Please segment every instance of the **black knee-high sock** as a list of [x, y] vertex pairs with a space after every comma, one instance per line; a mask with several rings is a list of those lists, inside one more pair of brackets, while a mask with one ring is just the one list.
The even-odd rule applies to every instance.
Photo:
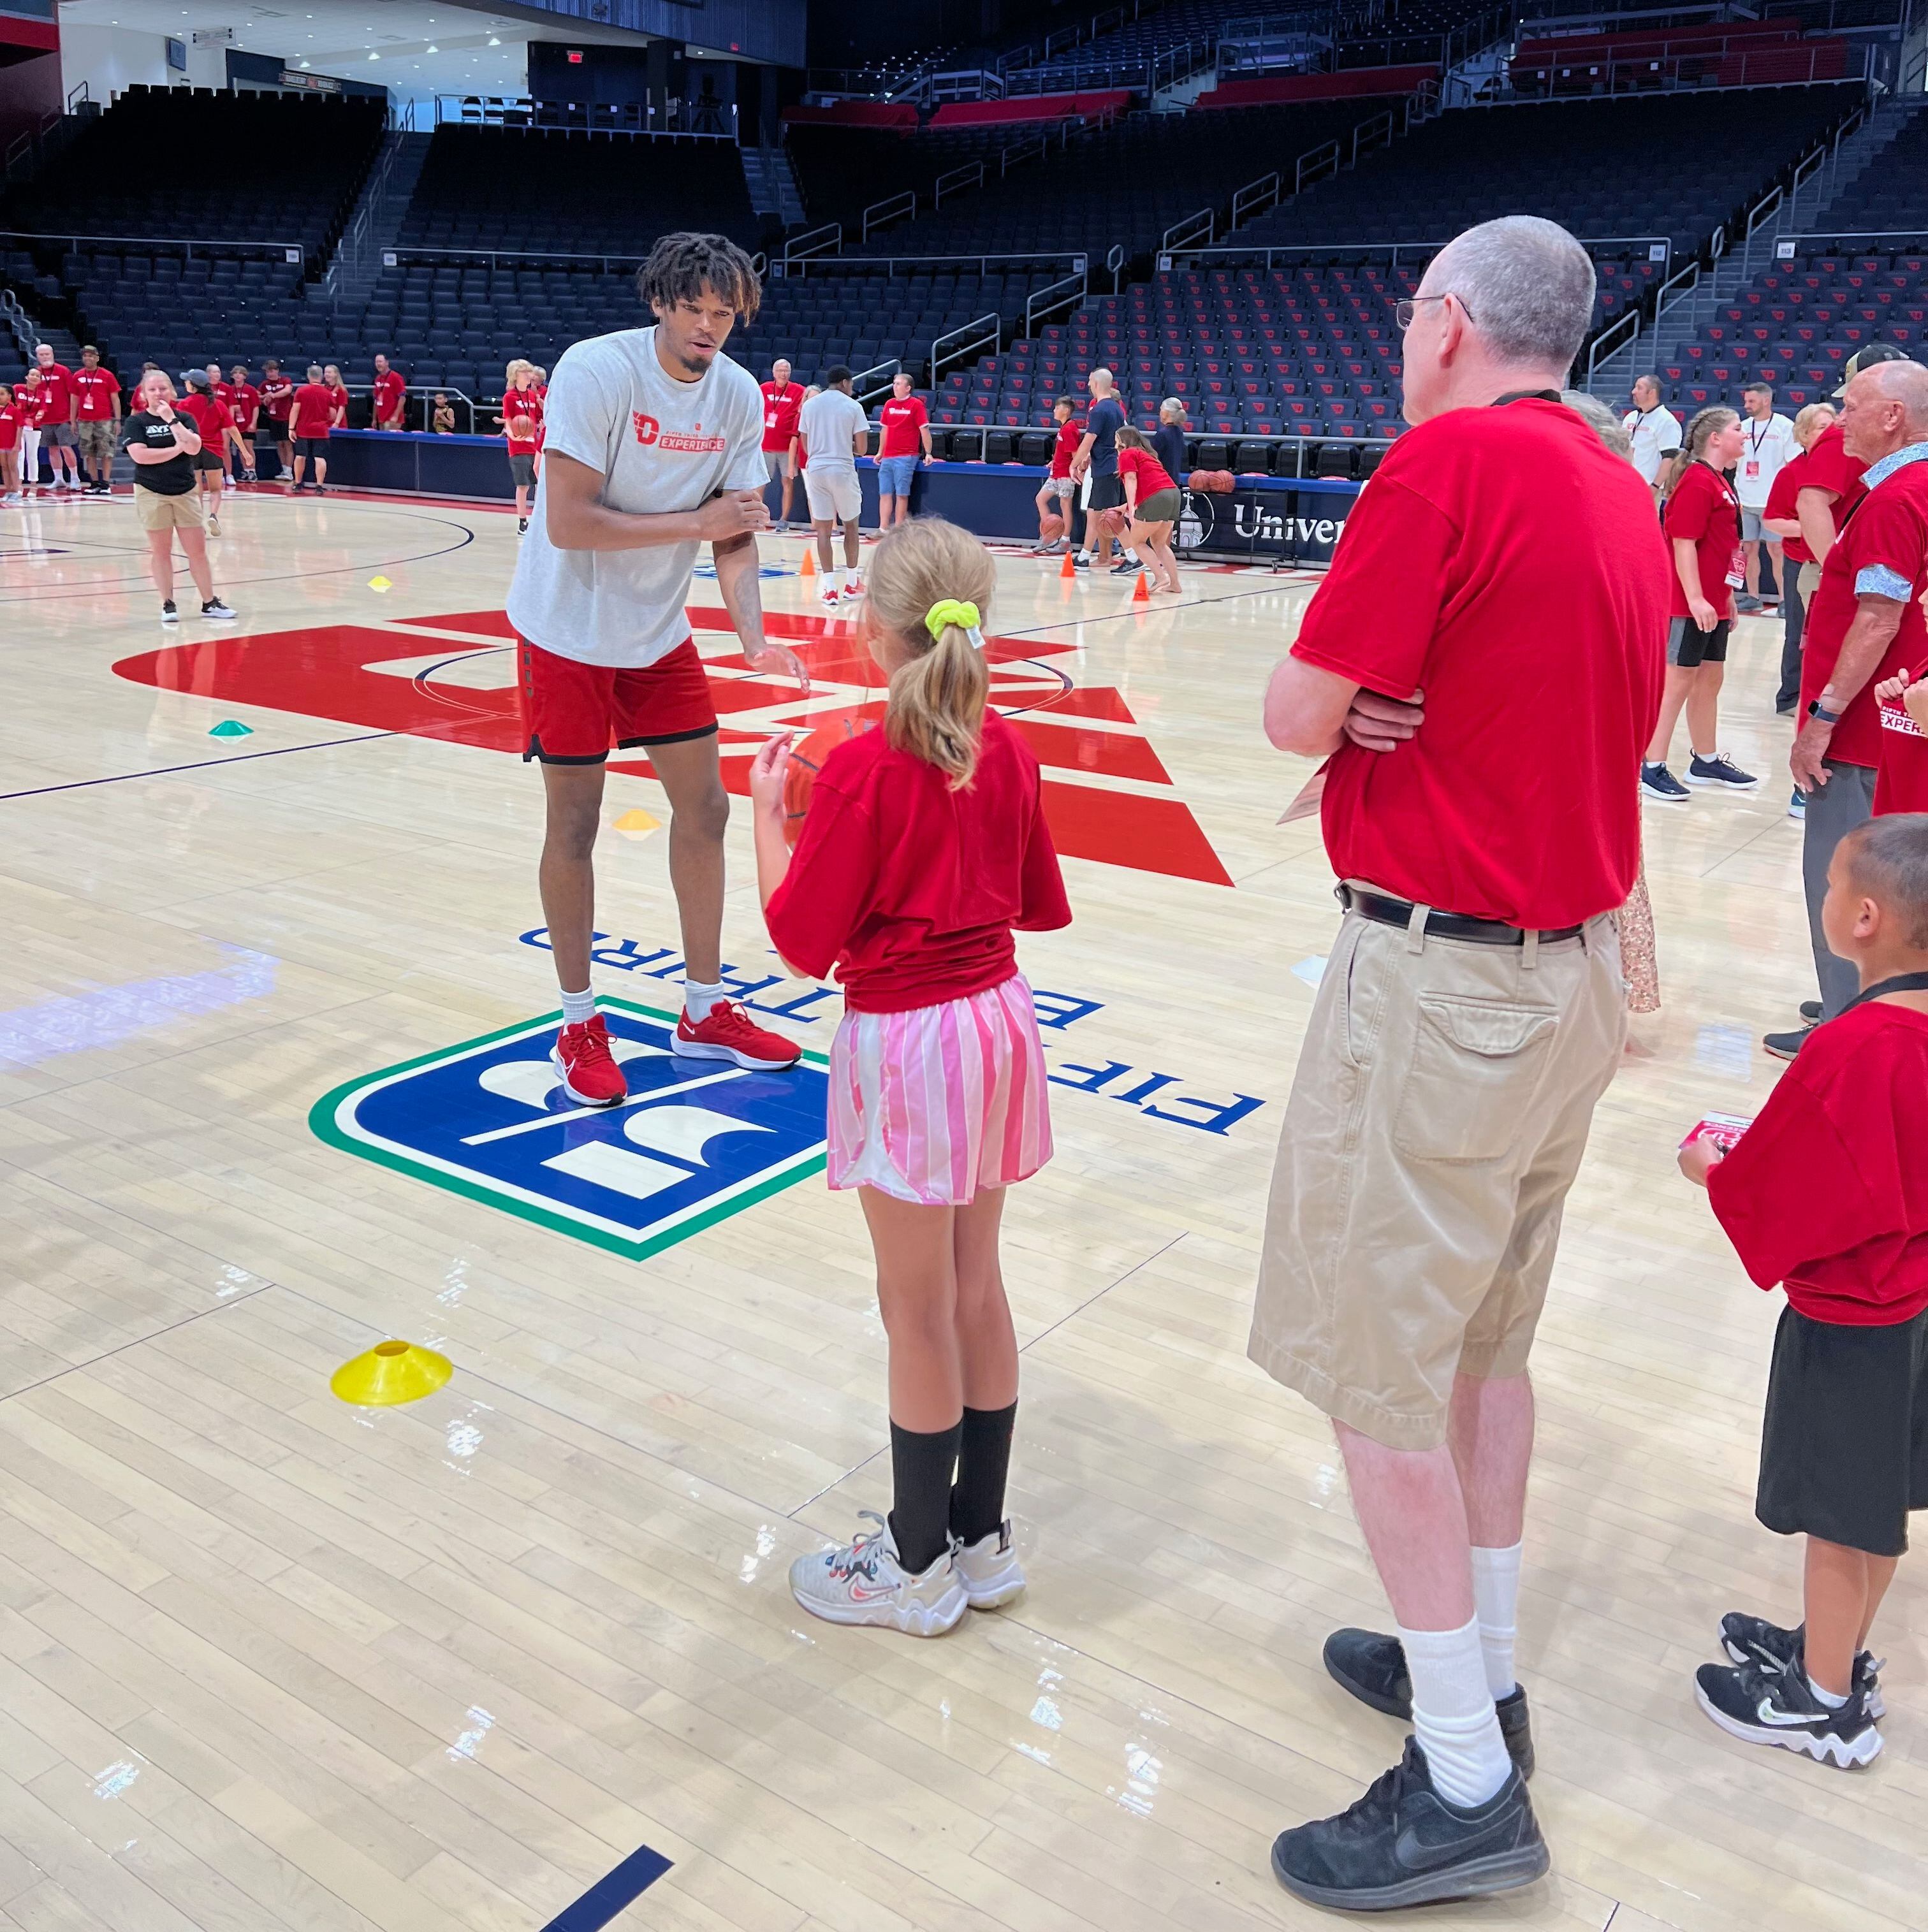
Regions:
[[1016, 1402], [998, 1411], [981, 1411], [966, 1407], [963, 1412], [956, 1484], [950, 1495], [949, 1526], [952, 1534], [964, 1543], [974, 1543], [998, 1530], [1005, 1519], [1005, 1501], [1017, 1406]]
[[957, 1460], [962, 1424], [928, 1434], [908, 1431], [893, 1421], [890, 1428], [894, 1499], [889, 1521], [902, 1568], [914, 1575], [926, 1570], [947, 1548], [950, 1490]]

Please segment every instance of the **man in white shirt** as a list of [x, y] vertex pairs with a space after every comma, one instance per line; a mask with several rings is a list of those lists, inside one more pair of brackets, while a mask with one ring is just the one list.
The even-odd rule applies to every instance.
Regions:
[[[804, 478], [806, 499], [814, 530], [824, 604], [831, 606], [860, 597], [863, 590], [858, 569], [861, 493], [854, 460], [867, 452], [869, 425], [864, 411], [853, 396], [851, 371], [840, 364], [826, 371], [821, 390], [806, 400], [798, 417], [798, 435], [806, 460]], [[837, 582], [833, 561], [832, 532], [839, 523], [842, 529], [845, 566], [842, 585]]]
[[761, 292], [749, 260], [724, 236], [677, 232], [659, 240], [637, 281], [656, 323], [578, 342], [560, 358], [545, 400], [545, 463], [506, 606], [517, 638], [527, 759], [542, 761], [548, 807], [539, 890], [563, 995], [563, 1024], [552, 1058], [567, 1095], [581, 1106], [615, 1106], [627, 1096], [590, 984], [595, 892], [592, 860], [609, 749], [644, 748], [671, 808], [668, 866], [680, 913], [685, 973], [685, 1007], [671, 1042], [677, 1054], [773, 1071], [794, 1064], [798, 1048], [752, 1022], [741, 1005], [725, 998], [720, 957], [728, 800], [720, 777], [716, 714], [684, 607], [700, 544], [710, 543], [719, 590], [752, 670], [809, 682], [796, 653], [764, 638], [755, 532], [767, 526], [761, 395], [753, 377], [720, 352], [738, 319], [755, 316]]
[[[1785, 566], [1779, 541], [1763, 524], [1769, 492], [1782, 467], [1798, 451], [1791, 420], [1774, 412], [1773, 387], [1758, 380], [1744, 385], [1742, 430], [1746, 440], [1734, 482], [1741, 509], [1742, 536], [1746, 558], [1746, 590], [1736, 599], [1737, 610], [1743, 613], [1778, 610], [1781, 602], [1781, 575]], [[1769, 560], [1764, 578], [1761, 553], [1764, 548]]]
[[1631, 438], [1634, 466], [1658, 500], [1660, 478], [1663, 466], [1681, 447], [1682, 426], [1677, 417], [1662, 406], [1661, 392], [1657, 377], [1647, 374], [1635, 380], [1632, 389], [1632, 409], [1623, 417], [1623, 425]]

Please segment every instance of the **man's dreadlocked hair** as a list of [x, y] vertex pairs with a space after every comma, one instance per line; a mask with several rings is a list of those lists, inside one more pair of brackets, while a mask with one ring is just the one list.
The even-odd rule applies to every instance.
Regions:
[[680, 301], [698, 299], [705, 284], [731, 305], [746, 325], [753, 320], [760, 307], [760, 281], [747, 254], [724, 236], [681, 231], [665, 235], [658, 240], [637, 276], [638, 292], [646, 305], [670, 308]]

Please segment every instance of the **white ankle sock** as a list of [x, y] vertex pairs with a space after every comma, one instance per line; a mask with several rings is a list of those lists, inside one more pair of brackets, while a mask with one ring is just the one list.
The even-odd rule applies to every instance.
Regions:
[[1509, 1695], [1516, 1687], [1514, 1652], [1516, 1635], [1517, 1603], [1522, 1544], [1502, 1549], [1473, 1547], [1471, 1552], [1473, 1580], [1478, 1626], [1490, 1690], [1495, 1700]]
[[561, 994], [564, 1024], [571, 1025], [586, 1023], [596, 1012], [596, 998], [592, 988], [575, 993], [563, 991]]
[[1837, 1709], [1842, 1708], [1848, 1702], [1848, 1695], [1834, 1694], [1818, 1685], [1809, 1675], [1806, 1677], [1808, 1687], [1815, 1698], [1826, 1709]]
[[1427, 1758], [1434, 1786], [1449, 1804], [1465, 1809], [1482, 1804], [1498, 1792], [1510, 1773], [1511, 1763], [1497, 1721], [1480, 1642], [1477, 1616], [1457, 1630], [1416, 1632], [1398, 1627], [1413, 1685], [1414, 1732]]
[[723, 982], [707, 985], [685, 980], [685, 1008], [692, 1020], [699, 1024], [707, 1018], [713, 1008], [727, 997]]

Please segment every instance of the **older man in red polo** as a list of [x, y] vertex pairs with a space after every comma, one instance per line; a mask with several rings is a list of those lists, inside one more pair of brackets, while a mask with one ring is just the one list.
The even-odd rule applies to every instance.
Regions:
[[1406, 435], [1353, 508], [1333, 563], [1266, 697], [1266, 730], [1281, 749], [1328, 758], [1323, 830], [1347, 914], [1328, 960], [1296, 1072], [1276, 1168], [1250, 1350], [1254, 1360], [1334, 1418], [1360, 1524], [1393, 1610], [1397, 1634], [1341, 1630], [1326, 1645], [1328, 1670], [1364, 1702], [1413, 1723], [1404, 1760], [1347, 1813], [1282, 1833], [1272, 1863], [1287, 1889], [1319, 1905], [1368, 1910], [1501, 1892], [1532, 1882], [1549, 1861], [1524, 1784], [1532, 1763], [1525, 1693], [1513, 1675], [1515, 1607], [1533, 1411], [1527, 1360], [1594, 1105], [1617, 1067], [1626, 1025], [1618, 940], [1612, 920], [1638, 873], [1638, 765], [1662, 691], [1668, 561], [1641, 481], [1558, 396], [1593, 308], [1595, 273], [1580, 244], [1553, 223], [1518, 216], [1482, 224], [1446, 246], [1402, 310]]

